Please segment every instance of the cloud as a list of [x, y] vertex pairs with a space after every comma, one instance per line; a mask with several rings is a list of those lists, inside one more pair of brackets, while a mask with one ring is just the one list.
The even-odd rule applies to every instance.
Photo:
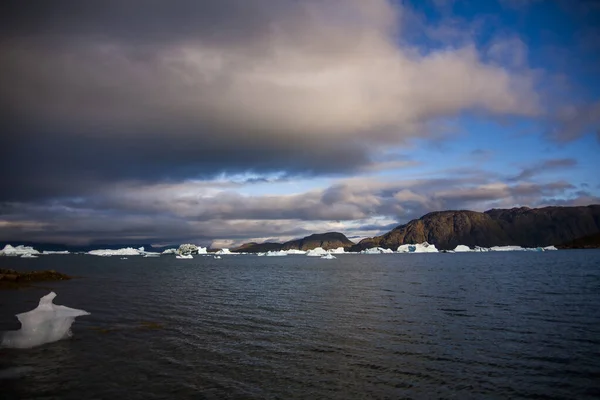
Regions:
[[427, 132], [428, 124], [467, 111], [504, 115], [536, 115], [541, 109], [530, 75], [486, 62], [472, 44], [423, 52], [405, 44], [399, 46], [397, 36], [402, 24], [402, 9], [385, 0], [361, 1], [261, 1], [222, 0], [201, 2], [183, 1], [177, 7], [163, 2], [103, 2], [101, 6], [69, 1], [26, 7], [17, 2], [3, 8], [0, 96], [2, 133], [0, 147], [11, 149], [1, 163], [12, 170], [0, 183], [13, 189], [3, 197], [14, 201], [28, 198], [77, 195], [76, 190], [127, 180], [163, 181], [213, 177], [217, 174], [251, 171], [259, 173], [284, 171], [292, 175], [345, 174], [371, 167], [372, 155], [386, 146], [402, 144]]
[[209, 182], [189, 182], [185, 184], [123, 184], [108, 191], [99, 192], [90, 197], [41, 203], [0, 203], [0, 240], [36, 240], [109, 243], [137, 242], [142, 243], [174, 243], [193, 241], [207, 245], [213, 240], [230, 240], [236, 243], [272, 239], [285, 240], [304, 236], [314, 232], [341, 231], [350, 236], [362, 237], [380, 234], [394, 224], [405, 223], [428, 212], [449, 209], [470, 209], [482, 211], [490, 208], [545, 204], [550, 198], [579, 204], [595, 200], [591, 194], [579, 191], [571, 183], [559, 181], [541, 184], [529, 183], [506, 183], [480, 172], [467, 175], [441, 179], [386, 180], [370, 178], [341, 179], [324, 188], [309, 190], [292, 195], [243, 195], [218, 182], [212, 188]]
[[545, 160], [529, 166], [522, 169], [520, 173], [513, 177], [509, 178], [509, 181], [517, 181], [528, 180], [536, 176], [547, 172], [553, 170], [560, 170], [571, 169], [577, 165], [577, 160], [572, 158], [559, 158], [557, 159], [551, 159]]
[[586, 134], [593, 133], [600, 139], [600, 100], [596, 102], [565, 106], [561, 107], [550, 122], [551, 126], [548, 133], [552, 137], [556, 140], [563, 142], [574, 140]]

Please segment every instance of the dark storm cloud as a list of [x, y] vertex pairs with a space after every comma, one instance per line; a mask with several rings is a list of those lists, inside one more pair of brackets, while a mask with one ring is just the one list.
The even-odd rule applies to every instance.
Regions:
[[180, 181], [186, 178], [207, 178], [223, 173], [253, 172], [294, 175], [346, 174], [392, 165], [372, 165], [373, 153], [421, 134], [427, 122], [473, 108], [496, 114], [535, 115], [539, 110], [531, 79], [482, 62], [473, 47], [417, 55], [396, 45], [397, 9], [386, 1], [260, 1], [228, 0], [166, 2], [109, 0], [102, 2], [63, 1], [30, 3], [10, 1], [0, 5], [0, 113], [3, 178], [3, 200], [14, 200], [85, 195], [123, 181]]

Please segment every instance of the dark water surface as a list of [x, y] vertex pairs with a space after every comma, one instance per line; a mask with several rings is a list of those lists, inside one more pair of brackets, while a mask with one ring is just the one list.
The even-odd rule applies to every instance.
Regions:
[[[73, 338], [27, 350], [0, 349], [0, 399], [27, 398], [49, 399], [280, 398], [334, 399], [397, 398], [521, 398], [600, 398], [600, 251], [575, 251], [454, 254], [347, 255], [330, 260], [300, 256], [277, 257], [225, 256], [219, 261], [207, 256], [177, 261], [172, 255], [159, 258], [105, 258], [83, 255], [55, 255], [31, 259], [0, 257], [0, 266], [18, 269], [54, 269], [83, 278], [46, 285], [57, 292], [56, 303], [91, 311], [92, 315], [78, 318], [73, 326]], [[20, 327], [13, 314], [33, 309], [46, 290], [0, 291], [0, 331]]]

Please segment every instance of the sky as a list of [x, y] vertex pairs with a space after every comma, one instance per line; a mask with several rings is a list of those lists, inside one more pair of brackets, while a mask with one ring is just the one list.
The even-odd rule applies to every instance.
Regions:
[[600, 25], [600, 2], [593, 0], [413, 0], [182, 0], [176, 1], [132, 0], [25, 2], [8, 0], [0, 4], [0, 166], [0, 241], [28, 241], [82, 245], [93, 243], [148, 243], [166, 245], [185, 242], [230, 248], [244, 242], [282, 241], [324, 231], [341, 231], [353, 240], [378, 235], [431, 211], [454, 209], [484, 210], [519, 206], [584, 205], [600, 203]]

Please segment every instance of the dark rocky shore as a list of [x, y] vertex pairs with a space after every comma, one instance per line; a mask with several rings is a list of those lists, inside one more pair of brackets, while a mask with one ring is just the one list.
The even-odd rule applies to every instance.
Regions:
[[30, 287], [37, 283], [44, 282], [70, 280], [72, 277], [54, 270], [20, 272], [10, 269], [4, 269], [0, 268], [0, 289], [18, 289]]

